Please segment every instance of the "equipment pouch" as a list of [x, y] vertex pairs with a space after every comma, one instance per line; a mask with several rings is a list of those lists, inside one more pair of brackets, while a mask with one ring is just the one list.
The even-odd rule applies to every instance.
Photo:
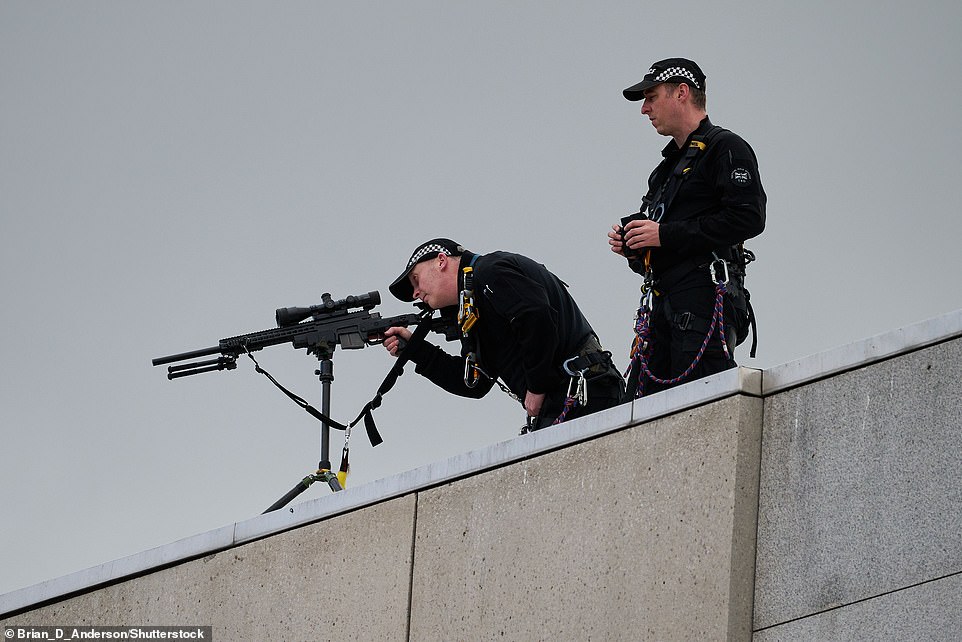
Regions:
[[729, 282], [724, 304], [731, 314], [729, 318], [733, 319], [736, 338], [736, 346], [744, 342], [748, 335], [751, 325], [750, 308], [748, 304], [749, 298], [749, 294], [740, 279], [735, 278]]

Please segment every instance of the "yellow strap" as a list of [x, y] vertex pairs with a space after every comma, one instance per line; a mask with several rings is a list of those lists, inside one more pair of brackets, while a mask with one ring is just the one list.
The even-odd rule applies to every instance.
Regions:
[[342, 489], [346, 488], [346, 482], [350, 468], [349, 461], [349, 456], [347, 446], [342, 451], [342, 457], [339, 469], [336, 476]]

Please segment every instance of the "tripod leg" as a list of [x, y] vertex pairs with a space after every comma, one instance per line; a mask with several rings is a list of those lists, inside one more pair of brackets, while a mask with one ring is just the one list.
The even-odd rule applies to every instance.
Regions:
[[294, 487], [262, 513], [263, 514], [277, 510], [285, 506], [302, 493], [308, 489], [315, 480], [314, 475], [309, 475], [303, 479]]

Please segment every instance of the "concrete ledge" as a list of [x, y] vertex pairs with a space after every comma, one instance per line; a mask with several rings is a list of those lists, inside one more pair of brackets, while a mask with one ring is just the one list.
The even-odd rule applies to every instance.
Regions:
[[[407, 639], [410, 575], [417, 497], [410, 495], [318, 523], [180, 563], [32, 609], [3, 621], [5, 631], [14, 626], [156, 626], [177, 623], [211, 625], [216, 640], [277, 640], [352, 639], [402, 642]], [[68, 627], [62, 639], [73, 639]]]
[[234, 525], [229, 525], [152, 549], [11, 592], [0, 595], [0, 617], [30, 606], [38, 605], [128, 577], [138, 575], [147, 571], [230, 547], [234, 542]]
[[832, 349], [765, 370], [761, 394], [766, 396], [849, 370], [962, 336], [962, 309], [938, 317], [885, 333], [841, 347]]
[[762, 371], [745, 367], [739, 367], [660, 392], [634, 401], [632, 405], [632, 423], [636, 424], [652, 420], [737, 394], [741, 394], [756, 397], [762, 397]]

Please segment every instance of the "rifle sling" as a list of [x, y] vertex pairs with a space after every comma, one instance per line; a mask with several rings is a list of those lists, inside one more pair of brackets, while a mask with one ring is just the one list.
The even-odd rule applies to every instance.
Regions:
[[255, 363], [255, 371], [264, 375], [280, 390], [293, 401], [314, 417], [331, 427], [344, 431], [348, 427], [332, 419], [312, 406], [302, 398], [289, 390], [281, 384], [269, 373], [261, 367], [252, 354], [248, 352], [247, 355]]
[[[376, 446], [383, 442], [374, 421], [372, 412], [380, 406], [384, 395], [392, 389], [398, 379], [403, 373], [403, 369], [409, 358], [409, 351], [403, 350], [379, 387], [374, 398], [366, 404], [358, 415], [348, 426], [334, 420], [312, 406], [301, 397], [290, 391], [276, 380], [271, 374], [264, 370], [250, 352], [245, 353], [254, 363], [256, 372], [262, 374], [289, 398], [312, 416], [330, 427], [343, 431], [354, 426], [363, 419], [368, 437], [372, 446]], [[430, 317], [425, 317], [417, 326], [412, 334], [409, 344], [424, 339], [431, 327]]]
[[[378, 432], [373, 417], [373, 411], [380, 406], [384, 395], [391, 390], [396, 383], [398, 378], [403, 374], [403, 368], [409, 360], [410, 351], [402, 350], [396, 361], [380, 385], [374, 398], [366, 404], [360, 413], [351, 423], [352, 428], [363, 417], [368, 437], [373, 447], [383, 442]], [[414, 342], [423, 340], [430, 329], [431, 324], [430, 317], [425, 317], [416, 327], [409, 342], [408, 347]]]

